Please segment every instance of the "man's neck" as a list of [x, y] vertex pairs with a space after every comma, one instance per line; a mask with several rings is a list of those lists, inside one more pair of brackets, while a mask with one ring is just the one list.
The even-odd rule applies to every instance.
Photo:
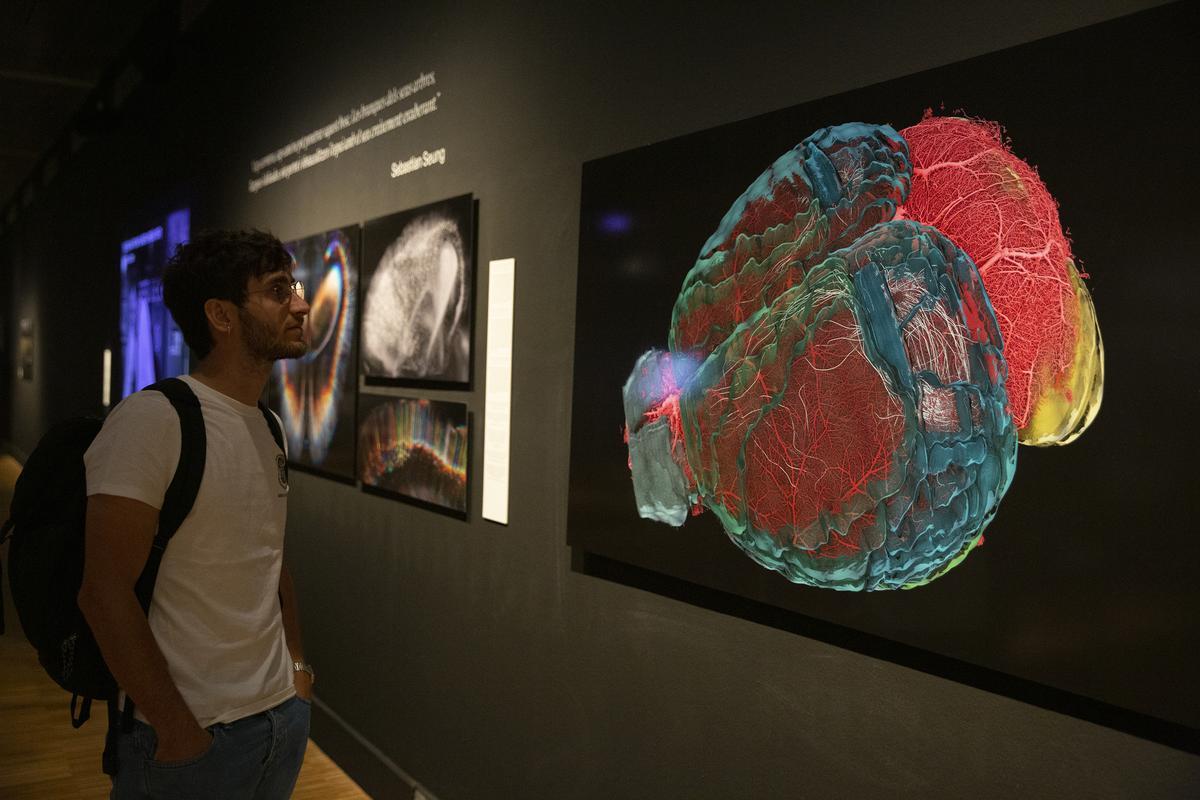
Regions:
[[209, 387], [223, 394], [247, 405], [255, 405], [261, 397], [270, 374], [272, 365], [268, 362], [250, 363], [241, 358], [222, 357], [215, 351], [200, 361], [190, 373], [192, 377]]

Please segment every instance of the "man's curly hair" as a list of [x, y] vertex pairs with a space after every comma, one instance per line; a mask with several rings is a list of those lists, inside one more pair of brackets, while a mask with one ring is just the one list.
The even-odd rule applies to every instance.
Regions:
[[211, 352], [214, 343], [204, 310], [205, 301], [213, 298], [231, 301], [240, 306], [246, 301], [248, 280], [282, 269], [291, 269], [292, 257], [280, 241], [269, 233], [257, 230], [243, 231], [204, 231], [178, 248], [165, 267], [162, 280], [164, 302], [197, 359], [203, 359]]

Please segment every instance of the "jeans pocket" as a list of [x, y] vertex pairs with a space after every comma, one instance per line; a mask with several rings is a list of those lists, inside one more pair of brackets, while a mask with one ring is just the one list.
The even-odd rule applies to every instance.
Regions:
[[219, 732], [219, 728], [214, 727], [210, 732], [212, 737], [208, 747], [200, 753], [187, 759], [172, 761], [161, 761], [157, 760], [151, 755], [147, 761], [147, 765], [154, 768], [167, 769], [167, 770], [183, 768], [197, 764], [207, 758], [216, 748]]
[[206, 750], [194, 757], [184, 760], [163, 762], [150, 759], [144, 762], [145, 787], [149, 797], [176, 800], [209, 800], [226, 796], [221, 783], [223, 778], [219, 757], [214, 758], [214, 754], [220, 748], [220, 728], [214, 728], [212, 741]]

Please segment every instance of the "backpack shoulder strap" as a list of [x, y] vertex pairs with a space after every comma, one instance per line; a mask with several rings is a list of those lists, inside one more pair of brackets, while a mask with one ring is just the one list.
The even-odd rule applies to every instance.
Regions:
[[289, 479], [288, 475], [287, 452], [282, 431], [277, 416], [260, 400], [258, 406], [267, 423], [273, 438], [280, 452], [278, 463], [281, 481], [286, 485]]
[[[207, 450], [205, 425], [198, 398], [185, 382], [177, 378], [168, 378], [145, 388], [161, 392], [168, 398], [179, 417], [181, 434], [180, 458], [175, 473], [165, 493], [163, 506], [160, 511], [158, 529], [145, 566], [135, 586], [135, 593], [144, 612], [148, 615], [155, 584], [165, 547], [192, 509], [204, 474]], [[127, 696], [122, 710], [118, 710], [115, 695], [109, 702], [109, 724], [103, 760], [105, 774], [115, 775], [118, 768], [117, 739], [120, 732], [133, 730], [135, 703]]]
[[189, 514], [195, 501], [204, 473], [206, 457], [206, 432], [199, 402], [191, 388], [179, 378], [169, 378], [145, 388], [161, 392], [166, 396], [179, 416], [181, 435], [181, 446], [178, 466], [165, 494], [163, 506], [160, 512], [158, 530], [146, 565], [137, 583], [136, 592], [144, 610], [148, 613], [151, 597], [164, 550], [168, 542]]
[[284, 443], [283, 434], [277, 419], [267, 406], [260, 401], [258, 406], [266, 421], [273, 437], [281, 452], [286, 455], [286, 449]]

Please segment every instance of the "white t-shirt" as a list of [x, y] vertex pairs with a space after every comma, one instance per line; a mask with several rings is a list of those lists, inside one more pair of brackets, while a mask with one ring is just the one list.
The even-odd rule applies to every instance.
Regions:
[[[290, 654], [287, 648], [278, 597], [286, 518], [287, 481], [282, 457], [258, 406], [243, 404], [187, 376], [182, 376], [199, 399], [206, 429], [207, 453], [204, 474], [193, 508], [164, 551], [149, 614], [149, 624], [176, 686], [201, 726], [233, 721], [275, 706], [294, 695]], [[154, 390], [131, 394], [113, 409], [85, 456], [88, 493], [129, 497], [160, 509], [179, 460], [181, 435], [178, 416], [166, 396]]]

